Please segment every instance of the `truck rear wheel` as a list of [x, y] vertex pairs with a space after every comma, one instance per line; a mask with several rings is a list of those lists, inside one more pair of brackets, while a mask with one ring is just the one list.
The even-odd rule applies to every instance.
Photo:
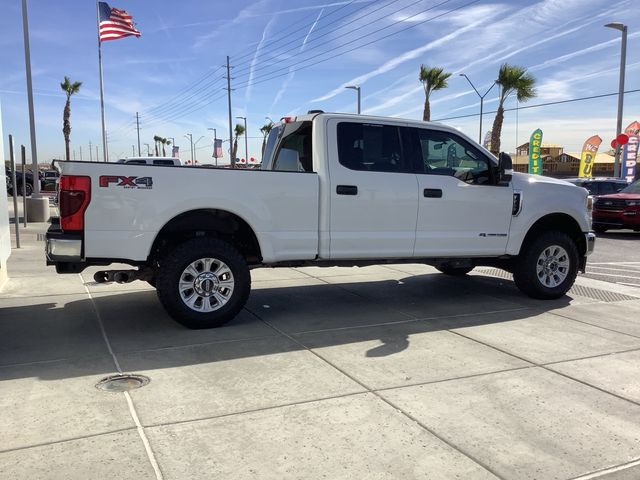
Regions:
[[189, 328], [196, 329], [219, 327], [236, 316], [246, 303], [250, 291], [251, 277], [244, 257], [231, 245], [219, 239], [205, 238], [196, 238], [179, 245], [162, 261], [156, 277], [156, 286], [159, 299], [172, 318]]
[[517, 260], [513, 273], [515, 283], [522, 292], [533, 298], [540, 299], [554, 299], [563, 296], [572, 286], [577, 275], [579, 263], [579, 255], [575, 242], [567, 235], [561, 232], [544, 232], [527, 245]]

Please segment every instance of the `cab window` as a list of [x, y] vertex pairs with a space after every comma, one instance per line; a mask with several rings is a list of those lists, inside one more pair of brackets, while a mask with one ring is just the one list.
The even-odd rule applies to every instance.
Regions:
[[399, 135], [398, 127], [389, 125], [352, 123], [342, 122], [337, 125], [338, 158], [340, 164], [349, 169], [353, 170], [383, 172], [403, 172], [401, 145]]
[[[273, 170], [288, 171], [313, 172], [312, 143], [312, 123], [308, 121], [285, 124], [283, 136], [278, 147], [278, 151], [273, 166]], [[292, 165], [291, 158], [292, 153], [297, 153], [297, 165]]]
[[417, 151], [413, 155], [417, 173], [436, 175], [452, 176], [468, 184], [481, 185], [492, 185], [492, 162], [487, 156], [469, 142], [454, 134], [442, 131], [422, 129], [417, 129]]

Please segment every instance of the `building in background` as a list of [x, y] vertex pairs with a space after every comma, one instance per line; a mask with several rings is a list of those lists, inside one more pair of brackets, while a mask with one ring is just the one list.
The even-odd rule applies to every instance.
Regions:
[[[543, 166], [542, 175], [559, 178], [577, 177], [580, 163], [580, 152], [564, 152], [564, 147], [556, 144], [542, 143], [541, 154]], [[593, 177], [612, 177], [614, 172], [614, 157], [612, 152], [602, 152], [595, 155]], [[515, 156], [513, 160], [514, 171], [526, 173], [528, 171], [529, 159], [529, 143], [527, 142], [517, 147]]]

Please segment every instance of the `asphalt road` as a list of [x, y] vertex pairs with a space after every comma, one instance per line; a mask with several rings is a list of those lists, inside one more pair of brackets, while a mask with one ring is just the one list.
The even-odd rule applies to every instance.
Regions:
[[630, 230], [618, 230], [598, 235], [595, 251], [589, 258], [587, 264], [587, 272], [585, 276], [599, 280], [626, 285], [640, 287], [640, 232], [634, 232]]

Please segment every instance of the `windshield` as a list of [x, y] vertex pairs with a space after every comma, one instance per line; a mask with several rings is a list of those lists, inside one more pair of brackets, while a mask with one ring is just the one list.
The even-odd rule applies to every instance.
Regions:
[[620, 191], [620, 193], [627, 193], [640, 194], [640, 180], [638, 180]]
[[266, 143], [265, 148], [262, 159], [262, 169], [266, 169], [271, 159], [277, 140], [281, 127], [282, 126], [273, 126], [268, 136]]

